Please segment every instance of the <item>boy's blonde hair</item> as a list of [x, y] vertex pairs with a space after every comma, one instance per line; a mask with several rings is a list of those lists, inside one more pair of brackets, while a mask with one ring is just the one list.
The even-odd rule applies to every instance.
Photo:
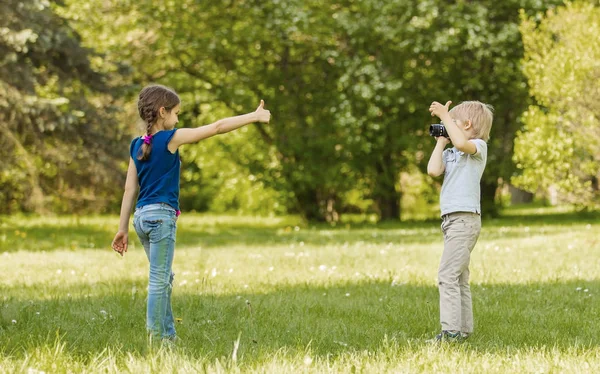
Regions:
[[493, 117], [493, 106], [477, 101], [464, 101], [450, 110], [453, 119], [463, 121], [470, 120], [475, 132], [475, 137], [483, 140], [487, 142], [489, 140]]

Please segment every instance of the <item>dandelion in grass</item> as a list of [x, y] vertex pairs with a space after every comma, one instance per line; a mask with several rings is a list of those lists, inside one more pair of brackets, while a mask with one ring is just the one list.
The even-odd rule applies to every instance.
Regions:
[[17, 321], [13, 319], [12, 322], [12, 324], [17, 324]]

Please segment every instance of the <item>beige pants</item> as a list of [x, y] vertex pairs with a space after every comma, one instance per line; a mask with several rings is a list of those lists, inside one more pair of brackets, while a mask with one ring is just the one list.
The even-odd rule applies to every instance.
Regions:
[[481, 217], [476, 213], [458, 212], [443, 216], [441, 226], [444, 237], [444, 249], [439, 267], [438, 276], [440, 299], [440, 318], [442, 330], [459, 331], [466, 333], [473, 333], [473, 320], [472, 303], [469, 282], [469, 271], [470, 255], [478, 239], [481, 229]]

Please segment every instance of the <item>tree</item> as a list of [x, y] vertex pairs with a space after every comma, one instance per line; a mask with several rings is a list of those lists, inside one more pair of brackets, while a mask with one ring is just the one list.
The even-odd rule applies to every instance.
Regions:
[[[77, 28], [91, 40], [103, 40], [105, 54], [132, 64], [136, 84], [157, 81], [174, 86], [183, 97], [187, 125], [198, 125], [218, 114], [233, 114], [254, 106], [259, 98], [264, 98], [274, 115], [270, 126], [255, 125], [246, 131], [195, 146], [192, 161], [196, 167], [189, 178], [208, 181], [207, 174], [219, 176], [211, 184], [212, 194], [219, 194], [219, 183], [256, 177], [269, 191], [277, 191], [279, 200], [292, 212], [298, 212], [310, 219], [336, 220], [341, 210], [352, 209], [349, 195], [374, 202], [372, 207], [384, 219], [400, 219], [402, 193], [399, 182], [401, 174], [419, 165], [424, 169], [433, 141], [425, 134], [431, 120], [426, 109], [431, 101], [476, 99], [492, 103], [497, 109], [490, 147], [489, 162], [482, 185], [484, 212], [494, 214], [497, 210], [494, 200], [499, 181], [509, 179], [513, 169], [511, 156], [514, 134], [520, 125], [518, 118], [528, 103], [527, 88], [519, 66], [523, 51], [518, 28], [518, 11], [522, 6], [532, 13], [549, 5], [533, 0], [483, 1], [479, 2], [427, 0], [374, 0], [325, 2], [292, 0], [284, 2], [241, 1], [204, 3], [188, 0], [178, 1], [177, 6], [145, 0], [136, 3], [94, 0], [81, 7], [78, 0], [71, 0], [71, 11], [87, 19]], [[208, 144], [218, 144], [218, 149], [227, 156], [223, 164], [197, 157], [208, 150]], [[232, 161], [245, 174], [242, 179], [218, 172]]]
[[98, 210], [107, 206], [121, 185], [115, 182], [113, 171], [117, 166], [114, 157], [114, 146], [127, 150], [120, 137], [122, 133], [120, 126], [111, 123], [113, 109], [111, 105], [110, 88], [105, 76], [94, 69], [90, 61], [94, 54], [80, 45], [79, 37], [52, 9], [46, 1], [20, 1], [6, 0], [0, 6], [3, 15], [0, 28], [0, 154], [5, 161], [0, 166], [0, 212], [27, 211], [69, 210], [73, 208]]
[[600, 169], [600, 128], [598, 124], [600, 117], [600, 47], [598, 40], [600, 29], [600, 7], [590, 2], [579, 1], [547, 12], [543, 18], [522, 16], [521, 30], [525, 47], [524, 69], [537, 105], [531, 105], [523, 115], [525, 127], [517, 136], [515, 147], [515, 161], [521, 173], [513, 179], [516, 185], [533, 192], [544, 191], [551, 187], [557, 188], [562, 201], [585, 206], [593, 205], [598, 197], [598, 180]]

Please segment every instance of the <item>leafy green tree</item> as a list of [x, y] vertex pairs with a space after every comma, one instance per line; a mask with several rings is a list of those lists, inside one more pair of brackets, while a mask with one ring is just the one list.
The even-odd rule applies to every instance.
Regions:
[[[530, 0], [484, 1], [479, 2], [427, 0], [300, 1], [272, 2], [251, 1], [203, 3], [187, 0], [174, 4], [149, 1], [129, 2], [91, 0], [79, 8], [80, 1], [71, 0], [69, 9], [87, 41], [102, 40], [100, 48], [112, 62], [120, 60], [134, 68], [134, 83], [158, 81], [175, 87], [184, 98], [186, 124], [193, 126], [253, 107], [259, 98], [264, 98], [274, 115], [271, 126], [256, 125], [243, 132], [193, 146], [188, 161], [195, 166], [183, 177], [209, 184], [202, 192], [197, 185], [181, 190], [184, 197], [202, 193], [208, 210], [210, 197], [223, 196], [221, 185], [230, 184], [230, 191], [246, 189], [252, 179], [261, 183], [272, 206], [280, 204], [311, 219], [336, 220], [340, 211], [352, 209], [355, 199], [369, 201], [384, 220], [400, 218], [402, 195], [400, 174], [414, 171], [414, 164], [424, 167], [433, 143], [426, 133], [431, 120], [426, 109], [431, 101], [479, 99], [497, 107], [488, 165], [482, 186], [484, 213], [496, 213], [494, 198], [499, 181], [506, 181], [514, 171], [511, 158], [514, 135], [520, 124], [518, 119], [528, 102], [528, 92], [519, 66], [523, 51], [518, 27], [520, 7], [531, 13], [555, 3]], [[226, 156], [220, 161], [204, 157], [206, 153]], [[240, 177], [221, 172], [225, 169], [240, 171]], [[230, 199], [232, 208], [241, 202]]]
[[115, 168], [114, 149], [121, 144], [121, 127], [112, 123], [111, 90], [105, 76], [94, 69], [90, 60], [95, 56], [87, 49], [82, 47], [77, 35], [46, 1], [23, 1], [5, 0], [0, 5], [1, 16], [0, 25], [0, 155], [4, 161], [0, 166], [0, 212], [87, 209], [100, 210], [112, 202], [115, 192], [122, 187], [113, 173]]
[[524, 69], [537, 104], [530, 106], [524, 114], [525, 128], [517, 135], [514, 159], [521, 174], [513, 179], [516, 185], [534, 192], [555, 187], [562, 201], [588, 206], [592, 205], [598, 197], [598, 178], [600, 170], [600, 129], [598, 125], [600, 118], [600, 46], [597, 39], [600, 32], [600, 8], [597, 3], [578, 1], [547, 12], [540, 22], [537, 17], [522, 17], [521, 29], [525, 46]]

